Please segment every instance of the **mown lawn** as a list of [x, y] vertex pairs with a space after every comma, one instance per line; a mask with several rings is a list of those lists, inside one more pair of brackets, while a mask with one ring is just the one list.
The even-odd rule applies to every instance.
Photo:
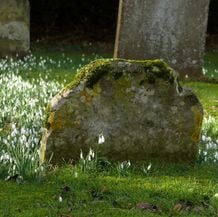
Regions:
[[[67, 164], [61, 167], [50, 168], [43, 177], [21, 181], [16, 181], [14, 176], [7, 181], [0, 181], [0, 216], [17, 217], [43, 217], [47, 216], [56, 217], [96, 217], [149, 216], [197, 216], [207, 216], [214, 217], [218, 216], [218, 166], [217, 162], [207, 161], [205, 157], [193, 167], [178, 165], [169, 165], [152, 162], [150, 170], [146, 167], [151, 163], [147, 162], [142, 166], [121, 167], [121, 164], [113, 164], [109, 167], [107, 162], [104, 169], [99, 169], [99, 164], [97, 163], [91, 166], [84, 167], [83, 170], [78, 166]], [[44, 50], [40, 47], [35, 47], [32, 57], [28, 59], [29, 63], [28, 67], [21, 63], [19, 73], [23, 79], [34, 83], [39, 77], [47, 81], [57, 81], [64, 85], [74, 77], [76, 69], [90, 61], [101, 56], [106, 57], [110, 56], [99, 48], [92, 49], [87, 43], [82, 50], [80, 47], [66, 48], [51, 48]], [[193, 82], [181, 82], [186, 86], [191, 87], [198, 96], [204, 107], [206, 117], [212, 116], [215, 120], [212, 130], [206, 132], [208, 137], [218, 142], [218, 84], [213, 83]], [[217, 53], [207, 53], [205, 66], [209, 77], [218, 77], [216, 71], [218, 68], [218, 57]], [[87, 54], [83, 50], [88, 50]], [[13, 71], [17, 67], [12, 67]]]
[[[0, 182], [0, 212], [1, 216], [66, 216], [134, 216], [213, 216], [217, 216], [218, 212], [218, 199], [217, 195], [218, 189], [218, 168], [204, 165], [193, 168], [177, 166], [166, 166], [154, 165], [147, 175], [138, 172], [130, 171], [122, 176], [114, 173], [99, 173], [87, 171], [75, 175], [75, 169], [69, 165], [49, 173], [41, 182], [31, 182], [23, 183], [18, 185], [12, 181], [4, 182]], [[142, 209], [144, 203], [149, 203], [152, 208]]]

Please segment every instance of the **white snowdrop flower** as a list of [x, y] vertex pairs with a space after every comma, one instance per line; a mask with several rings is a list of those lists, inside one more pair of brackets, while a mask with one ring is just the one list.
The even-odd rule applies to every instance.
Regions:
[[211, 142], [212, 141], [211, 137], [207, 137], [207, 141]]
[[7, 181], [12, 177], [9, 176], [8, 175], [5, 179], [5, 181]]
[[38, 144], [39, 140], [38, 138], [34, 138], [34, 143], [37, 144]]
[[84, 159], [83, 156], [83, 152], [81, 150], [80, 155], [80, 159]]
[[147, 168], [148, 172], [151, 168], [152, 164], [150, 163]]
[[91, 154], [92, 158], [96, 157], [95, 156], [95, 154], [93, 150]]
[[207, 152], [205, 151], [203, 151], [204, 156], [208, 155], [207, 154]]
[[10, 160], [10, 156], [7, 154], [5, 154], [5, 158], [6, 160]]
[[218, 152], [215, 152], [215, 156], [214, 156], [217, 161], [218, 159]]
[[100, 133], [98, 139], [98, 144], [102, 144], [106, 141], [105, 140], [103, 133]]
[[35, 144], [33, 142], [31, 145], [31, 148], [34, 148], [35, 146]]
[[78, 172], [75, 172], [74, 175], [76, 179], [78, 176]]
[[131, 165], [130, 161], [127, 162], [127, 167], [130, 167]]
[[11, 127], [13, 131], [14, 130], [16, 129], [16, 125], [13, 123]]
[[92, 158], [94, 158], [95, 155], [93, 150], [90, 148], [89, 152], [89, 156]]
[[13, 160], [10, 156], [9, 158], [9, 162], [12, 163], [13, 163]]
[[202, 135], [202, 140], [205, 141], [206, 141], [206, 136], [204, 135]]
[[218, 193], [215, 193], [214, 196], [216, 198], [218, 198]]
[[61, 203], [63, 200], [64, 199], [60, 196], [59, 195], [58, 201]]
[[21, 134], [25, 135], [26, 133], [26, 131], [22, 126], [21, 130]]
[[12, 137], [15, 137], [18, 133], [19, 132], [15, 129], [14, 129], [11, 134]]
[[124, 164], [125, 163], [121, 162], [120, 167], [122, 170], [124, 168]]

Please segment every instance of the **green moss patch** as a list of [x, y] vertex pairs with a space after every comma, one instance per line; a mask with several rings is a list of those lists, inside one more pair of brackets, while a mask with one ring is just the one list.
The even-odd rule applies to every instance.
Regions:
[[[154, 82], [158, 78], [166, 80], [170, 82], [174, 82], [173, 70], [164, 62], [160, 60], [150, 60], [138, 61], [134, 60], [114, 59], [98, 59], [85, 66], [79, 70], [79, 71], [71, 83], [70, 83], [65, 87], [63, 91], [67, 89], [72, 89], [78, 85], [79, 85], [81, 81], [85, 81], [86, 87], [92, 88], [95, 83], [97, 83], [100, 78], [106, 74], [111, 72], [114, 79], [118, 79], [123, 75], [123, 71], [115, 70], [114, 69], [113, 65], [120, 62], [135, 63], [143, 66], [145, 72], [149, 81]], [[131, 72], [134, 76], [135, 71]]]

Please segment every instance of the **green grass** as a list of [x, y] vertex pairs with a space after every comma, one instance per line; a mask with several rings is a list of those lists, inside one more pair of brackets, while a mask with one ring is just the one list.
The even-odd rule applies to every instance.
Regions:
[[187, 82], [189, 83], [184, 83], [184, 86], [189, 87], [194, 91], [202, 103], [204, 108], [205, 114], [205, 115], [209, 115], [209, 114], [217, 118], [218, 118], [218, 84], [209, 83], [197, 82]]
[[[55, 46], [49, 46], [33, 44], [31, 49], [33, 54], [37, 61], [35, 62], [40, 62], [40, 60], [47, 60], [46, 64], [47, 68], [51, 69], [52, 73], [48, 73], [47, 69], [43, 70], [44, 73], [36, 67], [34, 70], [29, 73], [20, 73], [26, 79], [30, 79], [39, 77], [39, 70], [41, 75], [41, 76], [49, 80], [55, 80], [65, 84], [69, 83], [73, 78], [78, 68], [80, 68], [91, 61], [95, 59], [102, 58], [106, 58], [112, 56], [105, 52], [105, 46], [98, 44], [90, 44], [86, 43], [81, 45], [71, 45], [73, 46], [66, 45], [62, 45], [54, 47]], [[54, 60], [55, 64], [52, 63], [48, 60]], [[58, 63], [60, 63], [60, 67], [57, 67]]]
[[[26, 183], [19, 185], [12, 182], [0, 182], [0, 216], [37, 216], [79, 216], [83, 217], [88, 216], [166, 216], [217, 216], [218, 210], [218, 200], [214, 196], [218, 191], [218, 169], [205, 166], [193, 168], [177, 166], [156, 166], [152, 167], [151, 172], [146, 176], [136, 172], [130, 171], [128, 175], [120, 177], [117, 175], [84, 172], [86, 173], [78, 173], [77, 179], [75, 176], [75, 171], [73, 167], [69, 165], [60, 169], [50, 172], [41, 183]], [[137, 209], [137, 204], [144, 202], [151, 203], [162, 210], [153, 213], [150, 211]], [[178, 211], [174, 211], [174, 206], [183, 201], [189, 203], [191, 211], [184, 210]], [[201, 211], [196, 210], [198, 206], [203, 208]], [[63, 202], [58, 202], [61, 195]]]
[[204, 59], [204, 65], [205, 71], [207, 75], [207, 76], [213, 78], [218, 79], [218, 51], [216, 50], [209, 50], [211, 51], [207, 51]]
[[[47, 216], [56, 217], [93, 217], [115, 217], [130, 216], [134, 217], [145, 216], [163, 216], [167, 217], [172, 216], [215, 217], [218, 216], [218, 200], [215, 196], [218, 192], [218, 169], [217, 164], [198, 164], [194, 167], [174, 165], [164, 165], [160, 164], [152, 164], [151, 170], [144, 174], [141, 166], [134, 166], [124, 171], [118, 171], [116, 166], [102, 172], [98, 172], [96, 168], [90, 171], [85, 169], [84, 173], [83, 171], [68, 164], [60, 168], [54, 168], [43, 177], [40, 181], [34, 180], [30, 180], [27, 182], [18, 183], [12, 179], [6, 182], [0, 180], [0, 217], [43, 217]], [[47, 58], [48, 61], [45, 68], [34, 64], [32, 70], [21, 69], [20, 73], [23, 78], [27, 80], [37, 79], [39, 76], [48, 81], [54, 80], [64, 84], [69, 83], [73, 78], [77, 68], [98, 57], [111, 57], [100, 47], [85, 45], [81, 48], [80, 46], [66, 47], [44, 48], [36, 45], [33, 48], [33, 53], [39, 63]], [[185, 86], [191, 87], [198, 96], [204, 107], [206, 116], [211, 115], [218, 120], [218, 84], [198, 82], [183, 82]], [[218, 54], [213, 52], [208, 52], [205, 58], [205, 66], [207, 70], [208, 76], [212, 75], [218, 67]], [[161, 210], [141, 210], [136, 207], [140, 203], [148, 203], [158, 207]], [[174, 209], [176, 204], [182, 204], [183, 208], [177, 211]], [[51, 58], [56, 64], [48, 62]], [[60, 67], [56, 67], [58, 62], [60, 62]], [[59, 201], [61, 196], [62, 202]], [[218, 135], [214, 136], [218, 139]]]
[[[0, 216], [15, 216], [19, 217], [24, 216], [100, 216], [180, 216], [215, 216], [218, 211], [218, 200], [214, 196], [218, 191], [218, 169], [204, 166], [193, 168], [177, 166], [156, 166], [152, 167], [151, 172], [146, 176], [136, 172], [130, 171], [127, 176], [120, 177], [117, 175], [94, 173], [90, 174], [89, 172], [81, 173], [75, 178], [75, 171], [73, 167], [68, 165], [68, 166], [56, 170], [47, 175], [41, 183], [26, 183], [19, 185], [12, 182], [0, 182]], [[153, 213], [149, 211], [137, 209], [137, 204], [144, 202], [150, 203], [159, 207], [161, 211], [157, 213]], [[173, 207], [181, 201], [185, 201], [191, 204], [191, 211], [182, 210], [177, 213]], [[195, 211], [196, 207], [204, 207], [201, 211]], [[60, 195], [64, 201], [59, 202]]]

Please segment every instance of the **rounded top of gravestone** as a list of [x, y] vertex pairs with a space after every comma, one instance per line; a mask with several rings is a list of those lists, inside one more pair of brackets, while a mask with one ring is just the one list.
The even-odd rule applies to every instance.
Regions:
[[148, 83], [154, 83], [156, 79], [160, 78], [173, 83], [174, 77], [174, 72], [164, 61], [160, 60], [135, 60], [113, 59], [99, 59], [92, 62], [84, 67], [80, 69], [75, 78], [70, 84], [65, 87], [65, 89], [71, 89], [78, 85], [82, 82], [87, 88], [92, 88], [95, 83], [103, 76], [110, 73], [112, 77], [116, 80], [123, 75], [128, 74], [133, 76], [137, 73], [145, 73]]

